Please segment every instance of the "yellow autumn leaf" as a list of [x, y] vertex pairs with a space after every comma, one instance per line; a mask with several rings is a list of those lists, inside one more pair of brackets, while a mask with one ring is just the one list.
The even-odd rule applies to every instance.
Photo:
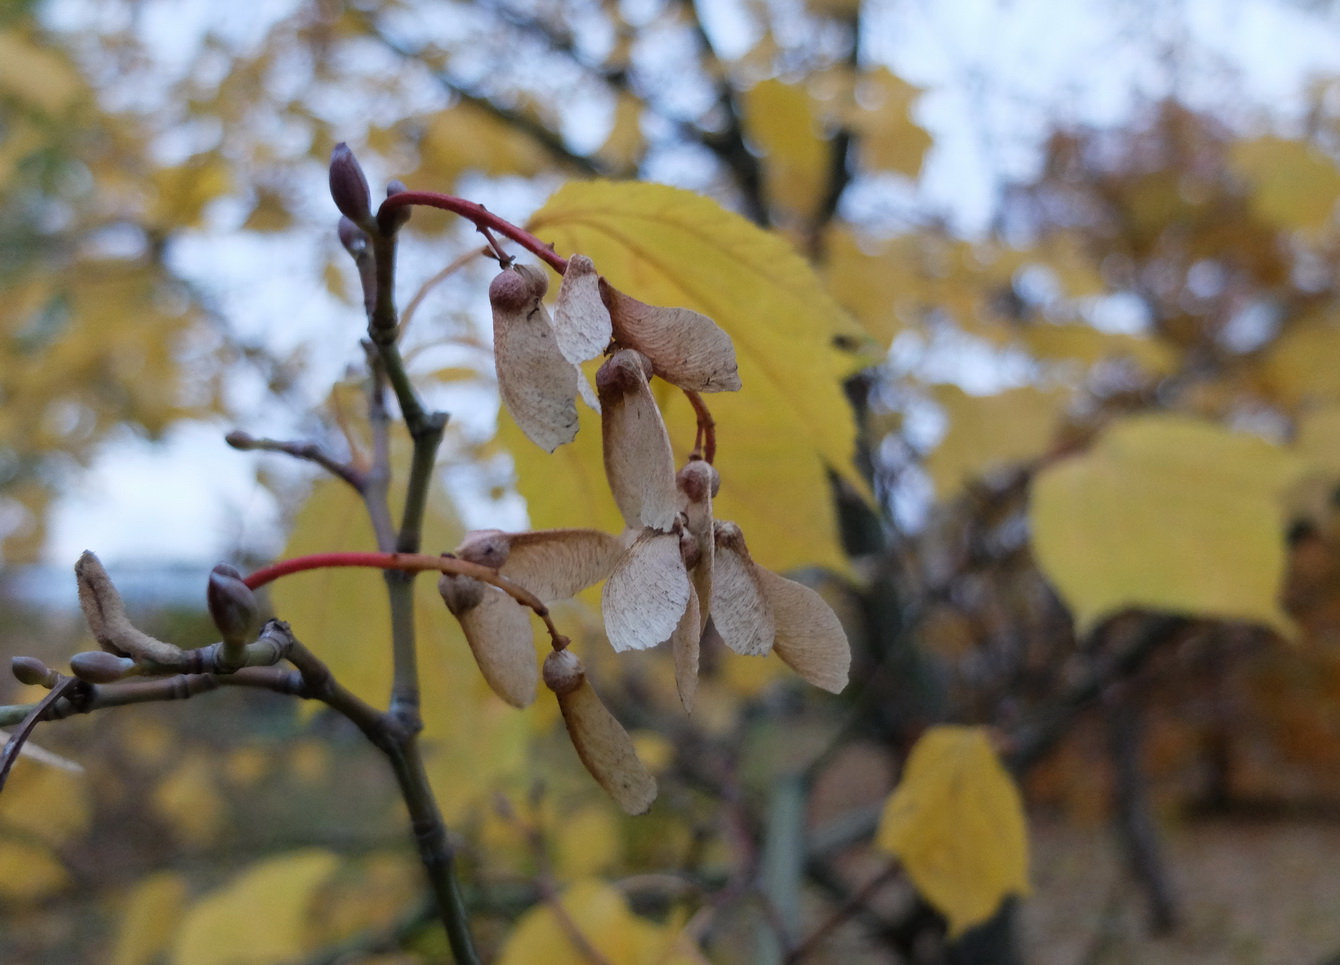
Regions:
[[[713, 393], [705, 397], [718, 424], [718, 466], [722, 475], [719, 514], [740, 523], [758, 560], [776, 570], [806, 563], [843, 567], [826, 468], [830, 467], [864, 492], [866, 487], [854, 469], [855, 423], [840, 383], [851, 367], [849, 357], [832, 347], [835, 339], [859, 340], [859, 329], [824, 291], [812, 270], [785, 243], [703, 197], [662, 185], [591, 182], [565, 185], [535, 216], [530, 227], [564, 253], [586, 253], [613, 285], [650, 304], [691, 308], [710, 316], [733, 338], [744, 388], [738, 393]], [[606, 489], [597, 435], [586, 422], [576, 444], [583, 455], [543, 461], [522, 447], [513, 447], [522, 494], [532, 498], [547, 486], [571, 486], [584, 496]], [[677, 392], [664, 410], [679, 459], [686, 455], [694, 436], [690, 409]], [[573, 520], [571, 503], [558, 518], [532, 508], [533, 526], [593, 525]], [[581, 483], [560, 482], [560, 476], [581, 467]]]
[[952, 384], [934, 388], [934, 398], [944, 408], [948, 423], [948, 432], [926, 460], [925, 468], [933, 480], [938, 498], [944, 500], [958, 493], [964, 485], [994, 470], [1036, 459], [1046, 453], [1060, 424], [1066, 399], [1066, 392], [1028, 386], [1008, 390], [989, 396], [972, 396]]
[[1022, 799], [1015, 782], [1002, 765], [984, 728], [946, 725], [929, 728], [913, 746], [900, 782], [886, 803], [875, 839], [876, 846], [898, 857], [920, 893], [948, 919], [951, 937], [989, 919], [1007, 896], [1028, 894], [1028, 838]]
[[804, 84], [788, 84], [774, 78], [760, 82], [742, 94], [745, 131], [750, 140], [764, 155], [765, 193], [769, 203], [803, 218], [815, 213], [827, 190], [831, 165], [831, 148], [819, 130], [814, 103]]
[[160, 226], [174, 228], [199, 227], [206, 204], [232, 189], [232, 175], [229, 165], [220, 155], [213, 153], [196, 154], [180, 165], [158, 169], [153, 174], [154, 199], [148, 215], [150, 220]]
[[1254, 209], [1264, 218], [1285, 228], [1316, 234], [1332, 222], [1336, 202], [1340, 197], [1340, 170], [1327, 156], [1304, 141], [1271, 137], [1234, 143], [1229, 153], [1232, 166], [1252, 187], [1251, 203]]
[[1323, 319], [1303, 319], [1296, 324], [1267, 349], [1262, 374], [1264, 383], [1274, 394], [1287, 403], [1340, 399], [1340, 327]]
[[1058, 362], [1073, 362], [1086, 367], [1108, 360], [1127, 359], [1153, 375], [1167, 374], [1177, 366], [1177, 355], [1170, 345], [1156, 338], [1129, 334], [1104, 332], [1083, 323], [1050, 324], [1037, 322], [1023, 328], [1018, 338], [1029, 352], [1039, 359]]
[[596, 153], [617, 168], [633, 169], [646, 147], [641, 128], [642, 103], [640, 99], [628, 91], [619, 91], [612, 114], [610, 130], [603, 144]]
[[153, 807], [166, 822], [178, 840], [195, 847], [203, 847], [213, 840], [225, 818], [225, 806], [217, 786], [217, 761], [197, 754], [185, 758], [152, 792]]
[[706, 965], [706, 961], [695, 944], [672, 925], [659, 925], [635, 915], [620, 892], [599, 880], [583, 879], [566, 888], [558, 899], [566, 922], [547, 904], [538, 905], [522, 916], [504, 944], [496, 965], [588, 965], [593, 958], [573, 939], [572, 930], [609, 965]]
[[175, 872], [163, 871], [151, 875], [136, 883], [128, 896], [117, 926], [111, 961], [113, 965], [152, 965], [168, 947], [179, 923], [188, 893], [188, 885], [184, 877]]
[[619, 817], [614, 806], [606, 801], [598, 800], [593, 803], [564, 814], [554, 822], [553, 831], [554, 866], [557, 873], [565, 879], [574, 880], [613, 870], [620, 864], [623, 854]]
[[862, 165], [865, 169], [891, 171], [914, 178], [919, 175], [924, 157], [932, 142], [929, 133], [911, 118], [912, 106], [922, 90], [881, 67], [863, 74], [858, 81], [858, 94], [846, 119], [856, 134]]
[[1340, 477], [1340, 403], [1331, 403], [1322, 407], [1310, 409], [1301, 415], [1297, 421], [1294, 442], [1295, 449], [1319, 471], [1330, 477]]
[[80, 75], [54, 47], [40, 43], [14, 30], [0, 31], [0, 97], [12, 97], [49, 115], [65, 112], [87, 88]]
[[59, 846], [87, 829], [92, 813], [88, 778], [83, 774], [50, 767], [22, 755], [14, 764], [0, 799], [0, 830]]
[[19, 902], [39, 902], [63, 890], [69, 884], [69, 877], [63, 865], [50, 848], [34, 842], [0, 839], [0, 900]]
[[308, 921], [314, 895], [338, 868], [340, 858], [335, 853], [321, 849], [309, 849], [280, 855], [254, 864], [231, 882], [205, 896], [184, 913], [169, 961], [174, 965], [270, 965], [296, 958], [308, 950]]
[[1126, 419], [1111, 426], [1088, 452], [1059, 462], [1040, 472], [1034, 484], [1030, 508], [1034, 552], [1042, 569], [1075, 614], [1079, 632], [1085, 633], [1106, 617], [1131, 607], [1199, 616], [1254, 621], [1291, 635], [1293, 625], [1277, 603], [1287, 556], [1282, 533], [1281, 495], [1302, 468], [1299, 458], [1261, 439], [1183, 416], [1149, 415]]

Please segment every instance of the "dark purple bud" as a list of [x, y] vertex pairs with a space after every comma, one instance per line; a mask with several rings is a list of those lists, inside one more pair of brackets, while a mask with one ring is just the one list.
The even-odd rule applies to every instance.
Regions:
[[220, 563], [214, 567], [209, 578], [207, 597], [209, 611], [226, 644], [243, 644], [249, 641], [259, 621], [259, 606], [251, 589], [244, 583], [238, 570], [227, 563]]
[[[410, 219], [412, 212], [411, 206], [407, 205], [391, 208], [387, 208], [384, 204], [377, 214], [377, 219], [380, 230], [385, 234], [392, 234], [404, 226]], [[398, 180], [388, 182], [386, 192], [388, 198], [409, 190], [403, 182]]]
[[246, 451], [253, 448], [256, 441], [254, 437], [242, 430], [235, 430], [225, 435], [225, 442], [231, 447], [239, 450]]
[[37, 658], [26, 656], [17, 656], [11, 659], [11, 669], [14, 676], [20, 683], [30, 686], [44, 685], [53, 675], [53, 671]]
[[339, 142], [332, 151], [329, 172], [329, 184], [332, 197], [340, 212], [357, 224], [371, 217], [369, 184], [355, 156], [345, 142]]
[[342, 245], [351, 256], [357, 259], [367, 250], [368, 238], [364, 231], [346, 216], [342, 216], [337, 227], [337, 235]]
[[70, 658], [70, 665], [73, 675], [86, 682], [98, 684], [111, 683], [122, 679], [135, 668], [135, 661], [127, 657], [121, 657], [105, 651], [90, 651], [76, 654]]

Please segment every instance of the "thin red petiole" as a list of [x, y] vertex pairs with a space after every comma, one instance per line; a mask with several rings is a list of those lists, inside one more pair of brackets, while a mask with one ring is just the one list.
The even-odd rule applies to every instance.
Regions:
[[334, 552], [293, 558], [275, 563], [252, 572], [242, 581], [253, 591], [281, 577], [300, 572], [323, 569], [353, 567], [412, 572], [434, 571], [470, 577], [494, 586], [511, 596], [517, 603], [529, 607], [544, 621], [555, 650], [564, 649], [570, 641], [556, 629], [546, 605], [530, 591], [501, 576], [493, 569], [454, 557], [423, 554], [372, 552]]
[[556, 253], [552, 248], [530, 233], [495, 214], [479, 204], [453, 196], [432, 192], [405, 191], [392, 195], [382, 202], [379, 213], [401, 207], [414, 205], [434, 207], [452, 212], [472, 222], [478, 227], [491, 229], [510, 239], [543, 260], [561, 275], [566, 272], [567, 261]]

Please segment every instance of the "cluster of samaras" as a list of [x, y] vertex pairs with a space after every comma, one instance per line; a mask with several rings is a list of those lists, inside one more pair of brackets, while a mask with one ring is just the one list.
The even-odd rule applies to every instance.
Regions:
[[[617, 652], [670, 644], [679, 692], [686, 711], [693, 707], [701, 645], [715, 641], [742, 655], [761, 656], [772, 651], [809, 682], [836, 693], [846, 685], [850, 660], [848, 643], [836, 615], [815, 591], [754, 564], [738, 525], [713, 518], [713, 500], [721, 482], [707, 452], [696, 450], [677, 472], [668, 432], [648, 382], [655, 375], [689, 392], [739, 390], [740, 384], [732, 341], [710, 318], [690, 310], [648, 306], [609, 286], [586, 256], [571, 257], [551, 315], [542, 300], [549, 286], [542, 271], [517, 263], [504, 268], [490, 286], [498, 380], [504, 404], [529, 438], [549, 451], [575, 438], [579, 393], [601, 414], [605, 475], [627, 528], [619, 536], [584, 528], [508, 534], [496, 531], [471, 532], [454, 555], [491, 568], [549, 604], [604, 580], [602, 607], [606, 634]], [[632, 814], [646, 810], [656, 794], [656, 782], [637, 759], [628, 736], [590, 687], [578, 657], [560, 646], [545, 659], [542, 678], [558, 698], [573, 744], [592, 775]], [[482, 673], [497, 694], [515, 706], [532, 702], [539, 683], [527, 612], [499, 589], [467, 576], [443, 574], [441, 595], [462, 626]], [[578, 365], [608, 354], [597, 372], [595, 399]]]

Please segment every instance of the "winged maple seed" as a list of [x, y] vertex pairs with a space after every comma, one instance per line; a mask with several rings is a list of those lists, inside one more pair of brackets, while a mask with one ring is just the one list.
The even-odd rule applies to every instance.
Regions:
[[[469, 533], [454, 554], [462, 559], [488, 567], [531, 592], [546, 604], [568, 598], [607, 577], [624, 549], [620, 539], [599, 531], [583, 529], [559, 529], [511, 534], [491, 529]], [[497, 695], [512, 706], [526, 707], [534, 700], [539, 677], [528, 609], [503, 591], [471, 577], [443, 573], [439, 580], [439, 592], [460, 624], [484, 678]]]

